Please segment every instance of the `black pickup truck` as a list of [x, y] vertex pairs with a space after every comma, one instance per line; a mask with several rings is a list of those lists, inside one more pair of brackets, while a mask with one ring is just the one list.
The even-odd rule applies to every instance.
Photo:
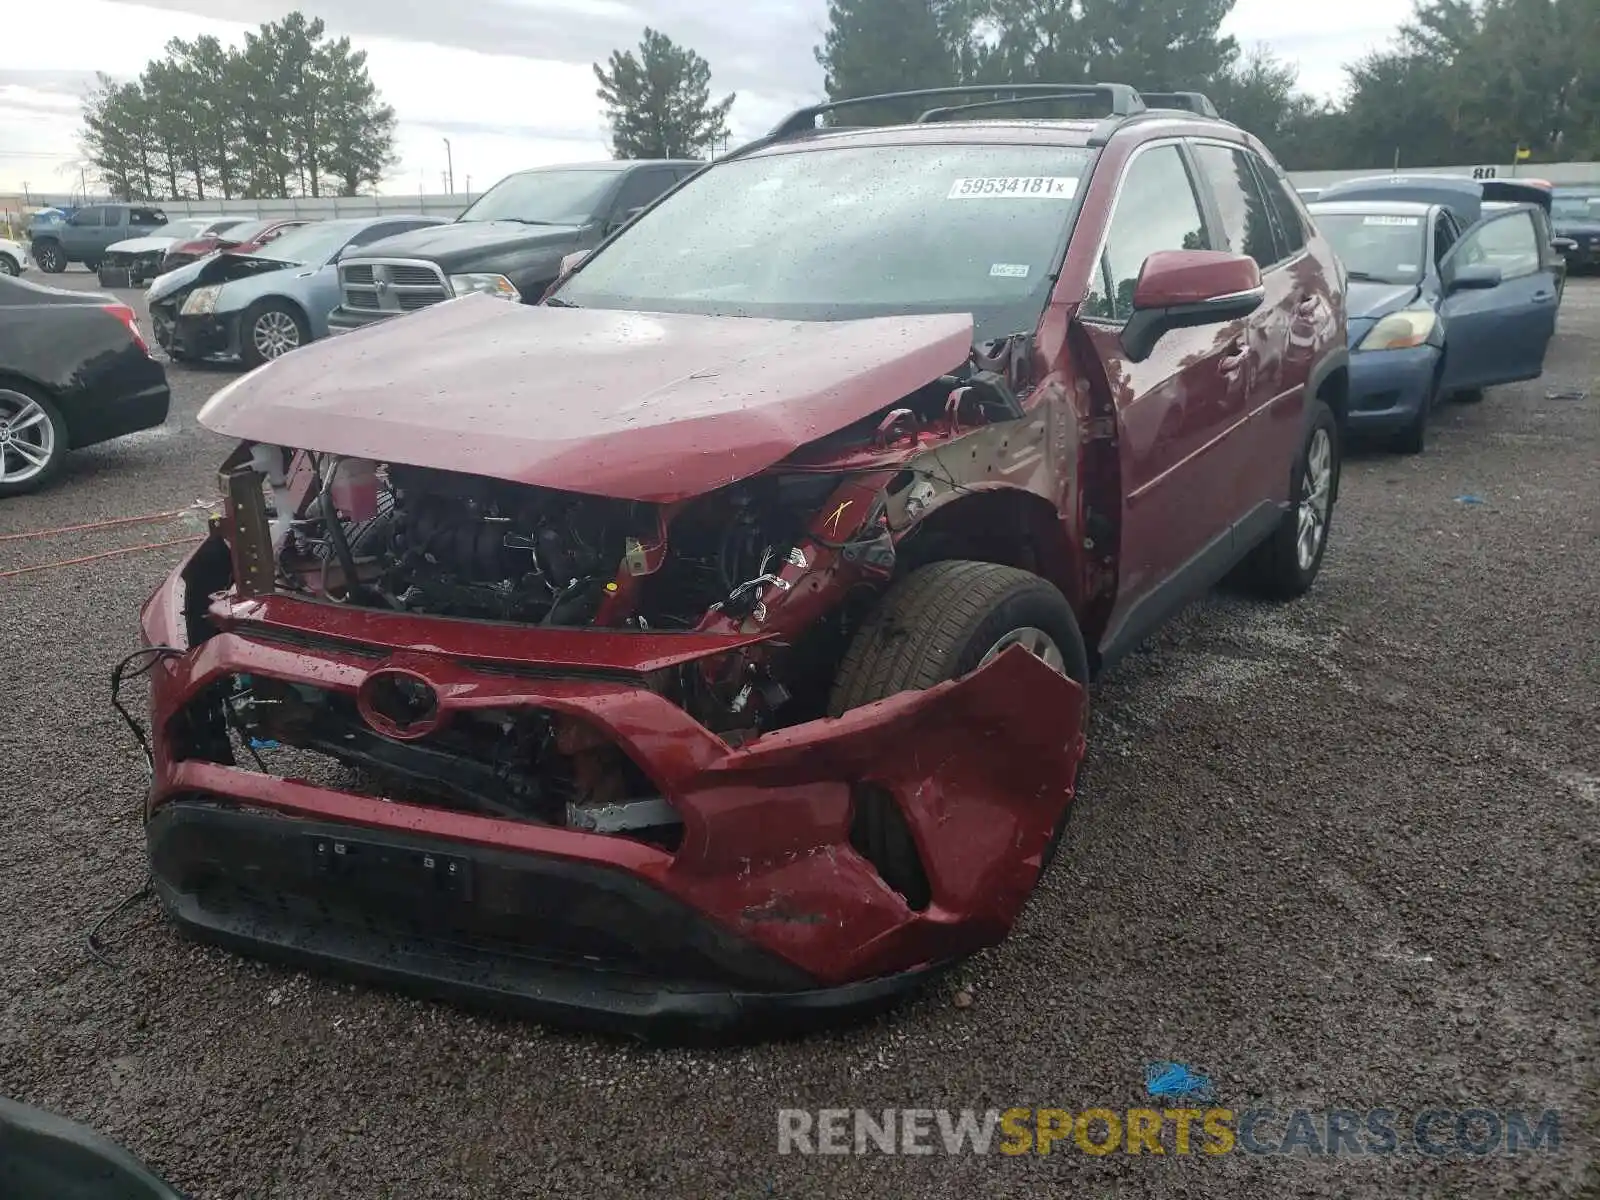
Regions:
[[590, 249], [665, 192], [705, 164], [691, 160], [631, 160], [532, 169], [508, 176], [480, 197], [452, 223], [392, 237], [367, 246], [339, 262], [340, 303], [329, 315], [330, 332], [341, 333], [457, 296], [480, 293], [535, 304], [558, 275], [562, 258], [574, 252]]

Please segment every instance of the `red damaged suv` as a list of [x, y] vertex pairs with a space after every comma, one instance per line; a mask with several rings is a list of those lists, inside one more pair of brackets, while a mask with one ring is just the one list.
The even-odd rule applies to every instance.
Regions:
[[[144, 607], [138, 667], [150, 667], [153, 777], [146, 817], [151, 872], [167, 914], [192, 934], [239, 948], [594, 1026], [657, 1034], [801, 1023], [882, 1006], [960, 958], [1004, 938], [1060, 840], [1084, 746], [1087, 683], [1187, 601], [1230, 573], [1272, 598], [1304, 593], [1320, 569], [1338, 484], [1347, 369], [1343, 283], [1334, 259], [1267, 151], [1197, 95], [1041, 84], [997, 101], [959, 103], [992, 87], [889, 96], [945, 104], [907, 125], [848, 129], [836, 121], [885, 97], [810, 107], [671, 190], [567, 273], [537, 307], [472, 295], [295, 352], [219, 390], [199, 419], [241, 443], [221, 469], [225, 505], [207, 538]], [[1088, 104], [1092, 119], [1029, 119], [1041, 106]]]
[[253, 253], [284, 234], [309, 223], [310, 218], [272, 217], [237, 224], [229, 228], [169, 247], [161, 264], [161, 272], [168, 272], [221, 250], [227, 250], [242, 254]]

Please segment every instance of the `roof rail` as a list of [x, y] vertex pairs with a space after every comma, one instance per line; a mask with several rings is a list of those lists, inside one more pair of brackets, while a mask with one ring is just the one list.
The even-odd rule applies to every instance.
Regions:
[[1116, 116], [1130, 115], [1143, 109], [1142, 99], [1135, 92], [1135, 99], [1140, 101], [1139, 105], [1126, 114], [1118, 106], [1116, 92], [1122, 85], [1083, 85], [1070, 87], [1044, 94], [1010, 97], [960, 105], [928, 109], [917, 118], [917, 123], [935, 122], [954, 115], [968, 113], [978, 110], [1012, 106], [1042, 104], [1071, 99], [1094, 98], [1101, 99]]
[[1000, 93], [1013, 93], [1020, 96], [1049, 96], [1059, 98], [1065, 95], [1097, 94], [1105, 98], [1113, 116], [1127, 116], [1143, 111], [1145, 106], [1136, 90], [1125, 84], [1069, 85], [1065, 84], [986, 84], [924, 89], [856, 97], [821, 103], [796, 110], [777, 124], [761, 142], [779, 140], [815, 130], [817, 118], [827, 113], [872, 104], [909, 99], [927, 99]]
[[1220, 114], [1208, 97], [1201, 93], [1190, 91], [1178, 92], [1141, 92], [1142, 97], [1149, 108], [1173, 109], [1188, 111], [1207, 118], [1220, 119]]

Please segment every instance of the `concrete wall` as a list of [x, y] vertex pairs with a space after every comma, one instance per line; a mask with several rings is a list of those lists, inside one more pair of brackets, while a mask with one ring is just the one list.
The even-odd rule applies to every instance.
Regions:
[[[452, 194], [367, 196], [246, 200], [164, 201], [158, 203], [171, 217], [225, 213], [253, 216], [303, 215], [319, 218], [378, 215], [384, 213], [419, 213], [454, 218], [479, 194]], [[1404, 174], [1469, 174], [1493, 171], [1496, 178], [1537, 178], [1559, 185], [1586, 185], [1600, 187], [1600, 161], [1556, 164], [1482, 164], [1437, 168], [1401, 169]], [[1341, 180], [1389, 173], [1371, 169], [1359, 170], [1290, 172], [1296, 187], [1322, 187]], [[0, 236], [21, 236], [26, 206], [21, 195], [0, 195]], [[32, 208], [53, 202], [67, 202], [65, 195], [31, 195]]]
[[[339, 216], [372, 216], [387, 213], [407, 214], [418, 213], [454, 218], [474, 200], [478, 194], [399, 195], [241, 200], [179, 200], [154, 202], [172, 218], [190, 215], [237, 214], [243, 216], [303, 215], [321, 219]], [[26, 227], [26, 212], [54, 203], [70, 204], [66, 197], [57, 195], [43, 197], [34, 194], [26, 205], [21, 195], [0, 195], [0, 236], [20, 237]], [[88, 203], [106, 203], [104, 198], [94, 197]]]
[[[1443, 174], [1448, 175], [1472, 175], [1476, 172], [1493, 173], [1491, 178], [1508, 179], [1522, 178], [1543, 180], [1557, 186], [1572, 185], [1600, 186], [1600, 163], [1576, 162], [1556, 164], [1486, 164], [1432, 168], [1401, 168], [1399, 173], [1405, 175]], [[1323, 187], [1348, 179], [1387, 175], [1391, 170], [1352, 170], [1289, 172], [1296, 187]]]

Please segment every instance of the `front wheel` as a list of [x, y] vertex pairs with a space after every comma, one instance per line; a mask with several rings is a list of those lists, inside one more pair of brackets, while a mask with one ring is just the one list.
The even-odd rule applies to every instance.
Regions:
[[240, 357], [246, 367], [253, 368], [281, 357], [311, 340], [310, 331], [301, 315], [282, 301], [268, 299], [256, 303], [247, 310], [240, 322]]
[[53, 274], [65, 272], [67, 264], [65, 253], [57, 243], [53, 242], [34, 243], [33, 250], [34, 256], [43, 272]]
[[1424, 397], [1418, 412], [1405, 428], [1398, 432], [1391, 441], [1391, 448], [1400, 454], [1413, 455], [1422, 453], [1425, 448], [1427, 431], [1432, 412], [1438, 401], [1442, 371], [1442, 364], [1433, 377], [1428, 394]]
[[1301, 451], [1292, 465], [1289, 494], [1291, 501], [1277, 529], [1251, 553], [1244, 563], [1244, 578], [1254, 591], [1272, 599], [1292, 599], [1307, 592], [1318, 574], [1326, 548], [1339, 478], [1341, 455], [1339, 431], [1333, 412], [1325, 402], [1315, 398]]
[[17, 384], [0, 381], [0, 497], [31, 491], [45, 484], [60, 470], [69, 445], [68, 430], [60, 413], [48, 399]]
[[[891, 587], [853, 637], [835, 681], [828, 706], [831, 717], [906, 690], [922, 690], [969, 673], [1017, 644], [1087, 689], [1089, 674], [1088, 653], [1072, 609], [1060, 591], [1045, 579], [1024, 570], [985, 562], [956, 560], [925, 565]], [[921, 869], [897, 805], [880, 803], [857, 811], [856, 820], [865, 827], [851, 834], [874, 851], [869, 856], [889, 883], [908, 896]], [[1054, 860], [1071, 803], [1063, 811], [1043, 856], [1042, 868]], [[1088, 704], [1080, 711], [1081, 729], [1087, 729]], [[1075, 790], [1076, 780], [1065, 781]]]
[[15, 277], [20, 274], [20, 264], [8, 254], [0, 253], [0, 275]]

